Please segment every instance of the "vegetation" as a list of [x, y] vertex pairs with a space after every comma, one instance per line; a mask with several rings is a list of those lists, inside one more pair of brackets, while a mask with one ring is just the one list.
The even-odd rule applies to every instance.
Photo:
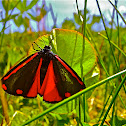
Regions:
[[[27, 5], [27, 0], [14, 2], [2, 0], [2, 5], [5, 11], [5, 16], [2, 11], [1, 14], [0, 23], [2, 23], [2, 29], [0, 33], [0, 77], [2, 77], [15, 63], [19, 63], [21, 60], [34, 51], [32, 45], [34, 41], [40, 45], [43, 48], [44, 45], [50, 43], [50, 39], [47, 38], [50, 34], [53, 36], [53, 40], [56, 41], [56, 45], [52, 42], [52, 51], [57, 54], [67, 62], [78, 74], [82, 79], [86, 85], [86, 89], [58, 103], [54, 104], [47, 103], [43, 101], [43, 98], [38, 95], [37, 98], [32, 99], [28, 99], [21, 97], [13, 96], [5, 93], [2, 89], [0, 84], [0, 124], [4, 126], [4, 125], [19, 126], [23, 125], [28, 124], [28, 126], [70, 126], [85, 126], [92, 125], [96, 126], [98, 125], [119, 126], [126, 125], [126, 99], [125, 101], [126, 93], [125, 81], [126, 79], [126, 37], [125, 33], [126, 29], [125, 27], [121, 27], [119, 18], [126, 26], [126, 21], [124, 20], [124, 16], [118, 10], [118, 0], [115, 0], [115, 4], [113, 5], [110, 0], [108, 0], [113, 8], [113, 12], [111, 16], [111, 21], [108, 21], [106, 16], [102, 14], [102, 8], [99, 4], [98, 0], [96, 0], [97, 6], [99, 10], [100, 15], [91, 15], [89, 10], [87, 8], [87, 0], [85, 0], [85, 6], [83, 10], [79, 10], [77, 0], [76, 0], [76, 4], [78, 12], [74, 14], [74, 20], [65, 19], [63, 23], [61, 28], [68, 30], [55, 29], [55, 35], [53, 31], [57, 26], [57, 18], [54, 14], [53, 10], [53, 6], [50, 5], [50, 8], [47, 8], [43, 0], [43, 5], [40, 9], [37, 5], [38, 0], [32, 1]], [[46, 31], [45, 21], [44, 17], [49, 13], [47, 12], [51, 12], [52, 18], [54, 23], [53, 27], [51, 32]], [[23, 26], [25, 30], [21, 33], [18, 31], [13, 33], [11, 28], [11, 24], [9, 24], [13, 19], [15, 25], [19, 27]], [[37, 21], [38, 32], [34, 32], [35, 29], [29, 24], [31, 20]], [[98, 28], [102, 26], [105, 30], [99, 31], [95, 31], [91, 29], [97, 24]], [[39, 24], [42, 19], [43, 21], [43, 26]], [[7, 34], [4, 33], [9, 29], [11, 31]], [[80, 33], [87, 37], [84, 39]], [[75, 41], [74, 36], [76, 39], [76, 35], [79, 38]], [[91, 23], [87, 23], [87, 22], [92, 19]], [[15, 9], [18, 9], [17, 13], [15, 13]], [[76, 49], [76, 51], [71, 51], [72, 49]], [[41, 30], [40, 25], [44, 28]], [[69, 31], [74, 30], [79, 32]], [[102, 24], [99, 23], [101, 20]], [[109, 24], [110, 28], [109, 26], [105, 24]]]

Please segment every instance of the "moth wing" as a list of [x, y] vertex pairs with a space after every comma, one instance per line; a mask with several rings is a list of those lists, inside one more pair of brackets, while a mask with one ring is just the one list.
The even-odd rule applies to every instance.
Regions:
[[16, 95], [20, 95], [26, 97], [36, 97], [37, 93], [37, 85], [33, 87], [35, 88], [33, 94], [34, 92], [33, 96], [27, 96], [28, 93], [34, 82], [34, 79], [36, 75], [36, 72], [40, 63], [40, 57], [37, 51], [37, 53], [34, 54], [28, 57], [13, 68], [2, 78], [2, 86], [4, 90], [10, 94]]

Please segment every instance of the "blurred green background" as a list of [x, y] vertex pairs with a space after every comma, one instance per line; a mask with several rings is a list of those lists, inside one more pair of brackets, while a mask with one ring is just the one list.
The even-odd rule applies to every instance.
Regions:
[[[98, 1], [93, 0], [86, 5], [86, 1], [72, 1], [74, 0], [64, 1], [60, 2], [60, 1], [39, 0], [31, 1], [27, 0], [17, 1], [6, 1], [2, 0], [4, 1], [0, 1], [0, 66], [0, 78], [16, 63], [27, 56], [33, 42], [38, 40], [39, 37], [46, 34], [49, 34], [53, 28], [60, 28], [64, 29], [75, 30], [83, 34], [92, 45], [95, 49], [98, 63], [91, 73], [90, 72], [87, 78], [91, 81], [86, 82], [88, 85], [95, 79], [91, 76], [94, 71], [99, 73], [99, 75], [96, 82], [103, 79], [120, 71], [126, 69], [126, 23], [125, 19], [126, 17], [126, 12], [125, 10], [126, 2], [124, 1], [113, 0], [114, 7], [109, 0], [103, 1], [98, 4]], [[77, 108], [75, 109], [70, 106], [74, 106], [72, 102], [65, 104], [62, 108], [49, 113], [42, 117], [36, 120], [29, 124], [38, 126], [41, 125], [45, 126], [49, 126], [92, 125], [98, 124], [103, 118], [105, 113], [118, 86], [123, 79], [123, 75], [120, 77], [118, 77], [110, 82], [98, 87], [91, 91], [85, 104], [85, 109], [81, 104], [78, 97], [77, 102]], [[10, 95], [6, 95], [7, 98], [8, 108], [9, 121], [12, 126], [19, 125], [19, 126], [25, 121], [49, 108], [50, 104], [48, 104], [42, 101], [42, 97], [38, 97], [35, 99], [25, 99], [22, 97], [18, 97]], [[119, 94], [119, 95], [113, 104], [112, 108], [109, 112], [106, 120], [110, 125], [121, 126], [126, 124], [126, 89], [124, 85]], [[6, 125], [5, 119], [3, 113], [2, 104], [0, 104], [0, 122], [2, 125]], [[86, 110], [86, 119], [82, 120], [84, 111], [80, 113], [79, 109]], [[107, 104], [104, 103], [108, 100]], [[88, 123], [86, 125], [84, 121]], [[106, 11], [105, 6], [107, 9]]]

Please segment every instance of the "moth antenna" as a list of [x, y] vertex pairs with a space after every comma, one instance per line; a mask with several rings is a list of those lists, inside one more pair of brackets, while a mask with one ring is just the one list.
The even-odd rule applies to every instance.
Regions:
[[[32, 46], [35, 51], [39, 51], [41, 50], [37, 50], [35, 49], [33, 43], [32, 45]], [[42, 50], [42, 49], [35, 41], [34, 43]]]

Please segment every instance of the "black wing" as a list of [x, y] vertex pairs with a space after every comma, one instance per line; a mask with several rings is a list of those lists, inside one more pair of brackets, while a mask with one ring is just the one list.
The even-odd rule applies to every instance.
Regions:
[[[28, 97], [25, 95], [27, 95], [34, 81], [34, 78], [38, 67], [40, 62], [40, 55], [38, 55], [38, 52], [28, 57], [17, 65], [6, 74], [2, 79], [2, 86], [5, 91], [11, 94], [16, 95], [20, 95], [26, 97]], [[34, 97], [36, 97], [37, 93], [36, 95], [34, 91]]]
[[[45, 101], [53, 103], [58, 102], [68, 97], [69, 97], [74, 94], [85, 88], [85, 86], [81, 79], [71, 67], [64, 61], [57, 56], [53, 54], [48, 66], [44, 79], [42, 85], [38, 89], [38, 93], [43, 96], [43, 98]], [[44, 64], [44, 62], [42, 66], [46, 66]], [[43, 72], [40, 73], [43, 74]]]
[[56, 79], [56, 84], [60, 95], [64, 98], [68, 97], [76, 93], [85, 88], [86, 88], [85, 85], [81, 79], [73, 69], [64, 61], [56, 55], [55, 56], [54, 60], [53, 58], [53, 63], [54, 71]]

